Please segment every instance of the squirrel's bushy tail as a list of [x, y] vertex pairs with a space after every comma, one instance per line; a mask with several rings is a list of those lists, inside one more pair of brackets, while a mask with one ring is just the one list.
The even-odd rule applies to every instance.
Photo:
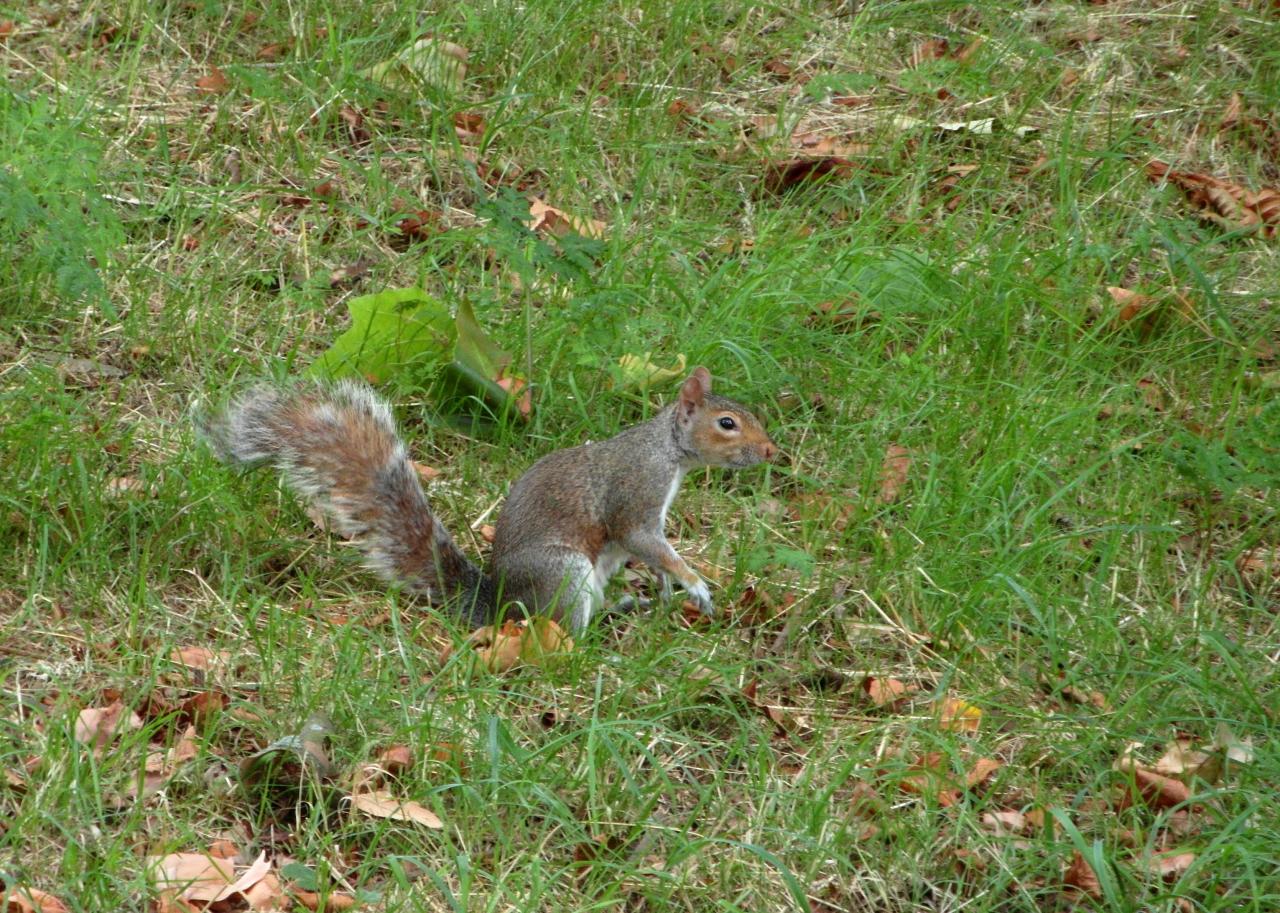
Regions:
[[493, 621], [496, 599], [490, 580], [461, 551], [431, 511], [416, 472], [399, 437], [390, 408], [366, 385], [344, 380], [331, 386], [256, 387], [237, 399], [224, 414], [202, 424], [201, 431], [226, 462], [248, 466], [269, 462], [278, 468], [287, 484], [298, 494], [318, 506], [341, 534], [353, 538], [374, 571], [433, 603], [452, 606], [475, 627]]

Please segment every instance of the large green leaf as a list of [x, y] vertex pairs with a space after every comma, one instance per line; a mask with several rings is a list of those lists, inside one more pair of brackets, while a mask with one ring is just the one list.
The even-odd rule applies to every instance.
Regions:
[[442, 400], [478, 398], [500, 413], [513, 408], [517, 414], [528, 415], [528, 395], [520, 393], [524, 383], [504, 375], [513, 358], [484, 333], [469, 302], [459, 302], [456, 318], [442, 302], [417, 288], [391, 289], [350, 300], [351, 326], [306, 370], [309, 375], [333, 378], [360, 377], [374, 383], [398, 382], [417, 387], [432, 385]]
[[410, 372], [425, 379], [449, 359], [456, 337], [455, 321], [445, 304], [417, 288], [393, 289], [351, 299], [348, 305], [352, 324], [308, 369], [307, 374], [334, 378], [361, 377], [374, 383], [382, 383]]

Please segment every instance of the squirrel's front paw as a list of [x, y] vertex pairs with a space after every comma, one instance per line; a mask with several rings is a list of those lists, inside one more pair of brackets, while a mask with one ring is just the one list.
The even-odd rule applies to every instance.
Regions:
[[697, 607], [700, 613], [709, 617], [714, 617], [715, 611], [709, 590], [705, 582], [699, 581], [694, 585], [686, 588], [687, 594]]

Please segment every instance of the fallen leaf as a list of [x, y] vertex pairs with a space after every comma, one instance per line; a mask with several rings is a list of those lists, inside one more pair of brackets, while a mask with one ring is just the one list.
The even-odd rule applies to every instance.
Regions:
[[861, 687], [875, 707], [883, 707], [887, 705], [895, 705], [903, 699], [918, 690], [917, 686], [910, 685], [893, 678], [874, 677], [869, 675], [862, 680]]
[[329, 275], [329, 283], [331, 288], [337, 288], [349, 285], [354, 283], [368, 273], [372, 265], [372, 261], [360, 259], [351, 264], [333, 269]]
[[1154, 855], [1141, 861], [1138, 866], [1151, 875], [1159, 878], [1166, 882], [1172, 883], [1188, 870], [1198, 856], [1193, 852], [1177, 852], [1171, 851]]
[[34, 888], [14, 887], [0, 898], [0, 913], [69, 913], [69, 908], [55, 896]]
[[202, 853], [175, 853], [164, 856], [148, 856], [148, 871], [156, 887], [161, 890], [176, 889], [184, 899], [213, 901], [230, 895], [222, 892], [235, 883], [234, 865], [231, 860], [213, 857]]
[[1121, 758], [1116, 762], [1115, 769], [1131, 776], [1138, 793], [1147, 805], [1155, 809], [1167, 809], [1186, 804], [1190, 801], [1191, 793], [1187, 785], [1176, 779], [1157, 773], [1142, 766], [1130, 758]]
[[983, 757], [976, 760], [966, 775], [965, 784], [967, 789], [972, 790], [983, 785], [1003, 766], [1003, 762], [990, 758]]
[[856, 294], [842, 301], [824, 301], [815, 305], [813, 311], [805, 321], [806, 326], [815, 327], [827, 327], [836, 332], [849, 332], [877, 324], [881, 319], [880, 311], [868, 310]]
[[378, 762], [390, 775], [397, 776], [407, 771], [413, 766], [414, 760], [412, 750], [406, 745], [391, 745], [378, 753]]
[[530, 216], [526, 224], [531, 231], [559, 237], [572, 232], [586, 238], [603, 239], [608, 225], [603, 221], [572, 216], [534, 197], [528, 198], [530, 209]]
[[[573, 641], [554, 620], [543, 615], [520, 621], [508, 620], [501, 624], [483, 627], [473, 632], [467, 639], [466, 644], [483, 665], [493, 672], [504, 672], [522, 665], [542, 665], [573, 649]], [[447, 660], [453, 651], [450, 647], [442, 653], [442, 661]]]
[[1155, 762], [1154, 769], [1159, 775], [1177, 778], [1185, 783], [1196, 776], [1211, 783], [1216, 782], [1221, 772], [1221, 761], [1216, 752], [1201, 750], [1193, 747], [1192, 741], [1188, 739], [1176, 739], [1169, 743], [1164, 754]]
[[789, 191], [801, 185], [826, 179], [847, 177], [852, 174], [856, 167], [851, 160], [835, 156], [815, 158], [795, 158], [777, 162], [766, 162], [762, 181], [764, 190], [768, 193], [778, 195]]
[[372, 135], [365, 125], [365, 119], [363, 113], [349, 105], [343, 105], [339, 110], [339, 116], [345, 127], [349, 139], [354, 147], [358, 148], [368, 145], [372, 140]]
[[411, 465], [421, 481], [428, 482], [440, 477], [443, 471], [416, 461], [411, 461]]
[[280, 42], [275, 42], [262, 46], [255, 54], [256, 59], [263, 62], [273, 62], [279, 60], [290, 52], [294, 43], [290, 40], [285, 40]]
[[1155, 182], [1166, 181], [1179, 189], [1202, 218], [1220, 225], [1230, 230], [1255, 231], [1268, 239], [1275, 238], [1280, 232], [1280, 189], [1264, 188], [1256, 192], [1248, 190], [1240, 185], [1200, 173], [1177, 171], [1160, 161], [1154, 160], [1147, 164], [1145, 171], [1149, 179]]
[[169, 661], [177, 665], [185, 666], [190, 669], [211, 673], [219, 673], [227, 670], [230, 666], [232, 658], [230, 651], [215, 651], [206, 647], [189, 646], [176, 648], [169, 654]]
[[928, 61], [946, 59], [950, 54], [950, 44], [947, 39], [931, 38], [917, 43], [913, 49], [909, 62], [910, 68], [915, 68]]
[[468, 50], [463, 46], [429, 36], [420, 39], [400, 51], [391, 59], [378, 64], [362, 72], [363, 76], [386, 87], [408, 92], [417, 92], [425, 85], [448, 94], [456, 94], [462, 91], [467, 70]]
[[485, 131], [485, 121], [480, 113], [472, 112], [455, 112], [453, 119], [456, 134], [461, 142], [476, 143], [482, 139]]
[[779, 58], [773, 58], [763, 63], [763, 70], [781, 80], [789, 80], [793, 75], [794, 71], [792, 67]]
[[1027, 833], [1029, 829], [1027, 817], [1024, 813], [1011, 809], [984, 812], [981, 816], [980, 823], [986, 829], [994, 833], [1002, 835], [1022, 835]]
[[216, 94], [226, 92], [230, 87], [230, 82], [221, 69], [216, 66], [211, 66], [207, 74], [198, 78], [195, 82], [195, 87], [199, 92], [207, 94]]
[[979, 708], [960, 699], [948, 697], [935, 703], [935, 711], [938, 715], [938, 726], [945, 731], [968, 733], [974, 733], [979, 730], [981, 721], [982, 713]]
[[273, 872], [268, 872], [258, 882], [241, 893], [250, 910], [277, 911], [283, 911], [291, 909], [287, 894], [278, 876]]
[[323, 896], [314, 892], [293, 889], [289, 893], [299, 903], [308, 909], [320, 913], [334, 913], [356, 908], [359, 904], [358, 900], [351, 895], [339, 892], [331, 892]]
[[75, 739], [83, 744], [90, 745], [95, 751], [99, 751], [107, 745], [121, 728], [125, 730], [137, 730], [144, 724], [139, 716], [117, 699], [110, 705], [100, 708], [86, 708], [78, 714], [74, 735]]
[[637, 388], [643, 390], [655, 385], [664, 383], [671, 380], [684, 378], [686, 372], [687, 360], [683, 353], [677, 354], [674, 366], [666, 368], [660, 367], [651, 360], [652, 352], [646, 352], [641, 355], [625, 354], [619, 358], [615, 385], [621, 389]]
[[906, 448], [892, 442], [886, 449], [880, 470], [877, 497], [878, 503], [887, 504], [896, 500], [907, 481], [912, 461], [911, 452]]
[[1082, 893], [1094, 898], [1099, 898], [1103, 896], [1099, 879], [1091, 865], [1086, 861], [1081, 853], [1077, 851], [1073, 856], [1071, 862], [1063, 874], [1063, 883], [1066, 888]]
[[409, 821], [433, 829], [443, 829], [443, 822], [435, 814], [418, 803], [408, 800], [397, 799], [384, 789], [350, 795], [349, 800], [353, 808], [369, 816], [383, 819]]

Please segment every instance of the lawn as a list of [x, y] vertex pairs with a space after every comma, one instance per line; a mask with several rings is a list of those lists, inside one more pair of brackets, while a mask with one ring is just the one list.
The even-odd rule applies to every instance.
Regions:
[[[1280, 757], [1276, 756], [1280, 585], [1280, 15], [1275, 3], [553, 2], [455, 4], [87, 1], [0, 6], [0, 860], [0, 912], [197, 909], [895, 911], [1257, 911], [1280, 910]], [[384, 587], [268, 473], [235, 474], [198, 440], [194, 420], [256, 381], [305, 374], [341, 337], [364, 296], [409, 287], [474, 317], [529, 394], [527, 415], [490, 384], [487, 398], [449, 384], [438, 353], [411, 352], [371, 372], [394, 407], [435, 509], [466, 551], [479, 557], [505, 490], [540, 455], [614, 433], [669, 401], [690, 366], [707, 365], [720, 393], [754, 404], [786, 455], [769, 467], [690, 474], [668, 520], [675, 547], [710, 581], [719, 616], [709, 623], [677, 603], [597, 622], [562, 656], [496, 674], [478, 662], [461, 625]], [[165, 885], [179, 852], [207, 878]], [[653, 585], [639, 567], [619, 576], [612, 595]], [[321, 758], [306, 721], [327, 727]]]

